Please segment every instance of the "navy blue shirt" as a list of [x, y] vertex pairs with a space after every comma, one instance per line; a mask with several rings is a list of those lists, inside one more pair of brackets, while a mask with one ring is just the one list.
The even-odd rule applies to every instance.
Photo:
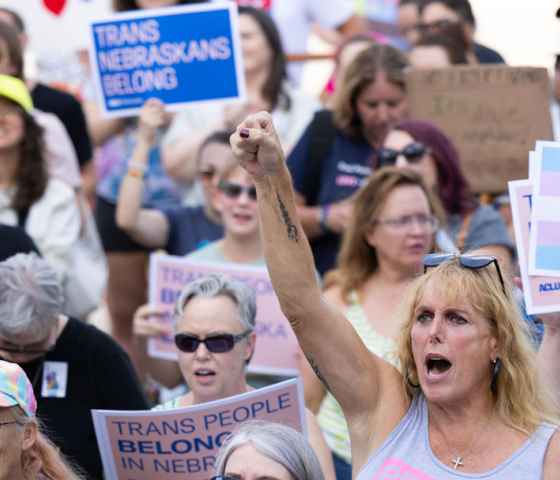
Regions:
[[216, 223], [207, 216], [203, 207], [179, 207], [162, 211], [167, 217], [169, 224], [169, 233], [166, 251], [171, 255], [186, 255], [211, 242], [223, 238], [224, 234], [222, 225]]
[[[374, 151], [370, 145], [363, 139], [353, 139], [341, 131], [337, 131], [329, 153], [321, 163], [321, 169], [318, 175], [317, 198], [313, 198], [313, 192], [307, 191], [309, 182], [305, 180], [308, 176], [316, 177], [317, 173], [311, 171], [309, 160], [310, 130], [309, 125], [287, 159], [287, 164], [293, 178], [295, 190], [304, 197], [308, 206], [314, 206], [327, 205], [338, 202], [349, 197], [358, 190], [372, 173], [371, 162]], [[321, 275], [334, 267], [340, 245], [341, 235], [329, 232], [312, 240], [311, 245], [315, 260], [315, 266]]]
[[504, 64], [505, 62], [504, 58], [496, 51], [490, 48], [480, 44], [476, 43], [474, 45], [474, 53], [476, 57], [480, 64]]

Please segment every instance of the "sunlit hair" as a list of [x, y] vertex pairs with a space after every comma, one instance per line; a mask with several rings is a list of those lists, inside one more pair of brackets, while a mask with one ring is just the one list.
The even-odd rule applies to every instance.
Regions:
[[[413, 356], [411, 334], [416, 318], [416, 310], [428, 289], [450, 304], [466, 302], [480, 315], [488, 321], [491, 333], [497, 339], [497, 349], [501, 364], [494, 392], [495, 410], [501, 420], [511, 427], [527, 434], [534, 432], [541, 422], [546, 421], [557, 424], [559, 419], [550, 394], [545, 386], [540, 382], [536, 364], [536, 354], [531, 344], [530, 335], [526, 322], [522, 319], [512, 294], [511, 286], [506, 282], [507, 296], [503, 291], [495, 266], [491, 264], [481, 269], [473, 270], [461, 266], [457, 260], [450, 260], [435, 268], [430, 268], [426, 274], [420, 277], [411, 285], [402, 308], [403, 324], [399, 341], [399, 357], [404, 375], [404, 381], [408, 392], [411, 397], [419, 390], [412, 385], [418, 385], [418, 372]], [[492, 378], [492, 363], [488, 358], [488, 388], [490, 389]]]
[[181, 318], [188, 303], [196, 297], [213, 298], [224, 296], [229, 298], [237, 305], [239, 316], [239, 322], [245, 330], [253, 331], [255, 327], [256, 317], [256, 293], [244, 283], [240, 281], [223, 274], [216, 273], [212, 273], [199, 278], [185, 285], [176, 303], [175, 310], [175, 321]]
[[37, 338], [45, 339], [57, 323], [58, 316], [62, 313], [63, 295], [63, 290], [56, 271], [47, 261], [33, 253], [26, 254], [19, 253], [0, 263], [0, 334], [8, 340], [13, 339], [19, 336], [32, 334]]
[[227, 463], [234, 452], [238, 449], [249, 444], [262, 455], [284, 467], [290, 474], [293, 480], [323, 480], [324, 478], [319, 462], [313, 450], [303, 435], [292, 428], [281, 424], [261, 421], [250, 421], [242, 425], [221, 449], [216, 462], [216, 474], [223, 475], [227, 470]]
[[388, 82], [405, 91], [405, 77], [404, 70], [409, 65], [406, 55], [396, 48], [389, 45], [376, 44], [369, 47], [358, 54], [348, 67], [340, 85], [337, 86], [337, 93], [334, 104], [334, 121], [335, 125], [350, 136], [358, 137], [362, 135], [362, 122], [357, 112], [356, 103], [359, 96], [370, 84], [374, 83], [380, 73], [384, 73]]
[[[87, 478], [79, 473], [78, 467], [71, 465], [69, 461], [61, 454], [57, 446], [55, 446], [43, 432], [43, 428], [36, 417], [27, 417], [19, 406], [9, 407], [11, 416], [17, 423], [18, 427], [23, 429], [28, 428], [28, 425], [33, 424], [37, 431], [35, 442], [29, 449], [22, 451], [21, 462], [22, 470], [27, 478], [40, 478], [46, 480], [81, 480]], [[36, 477], [38, 473], [40, 477]]]
[[444, 219], [443, 210], [437, 198], [427, 187], [419, 174], [409, 169], [392, 167], [385, 167], [376, 172], [358, 192], [355, 197], [353, 215], [343, 237], [342, 244], [337, 260], [337, 268], [326, 275], [324, 283], [324, 289], [336, 285], [340, 287], [343, 298], [347, 299], [350, 292], [361, 287], [378, 268], [378, 260], [376, 250], [367, 242], [366, 237], [369, 231], [373, 228], [372, 224], [378, 217], [391, 193], [397, 188], [411, 186], [421, 188], [427, 199], [431, 213], [437, 217], [440, 222]]

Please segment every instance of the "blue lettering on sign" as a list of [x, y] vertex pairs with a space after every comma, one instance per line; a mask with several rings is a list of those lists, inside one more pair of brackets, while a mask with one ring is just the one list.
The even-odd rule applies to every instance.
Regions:
[[547, 282], [539, 284], [539, 293], [543, 293], [547, 292], [558, 291], [560, 290], [560, 281], [556, 282]]
[[170, 460], [162, 459], [153, 459], [154, 472], [177, 473], [198, 473], [202, 471], [213, 471], [215, 464], [215, 456], [204, 456], [199, 459], [174, 459]]

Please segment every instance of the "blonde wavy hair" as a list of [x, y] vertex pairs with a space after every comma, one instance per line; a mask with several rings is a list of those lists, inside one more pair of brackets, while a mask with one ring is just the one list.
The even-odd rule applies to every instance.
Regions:
[[17, 423], [18, 427], [25, 428], [29, 424], [34, 424], [36, 429], [36, 439], [34, 443], [28, 450], [22, 451], [21, 462], [25, 478], [34, 479], [39, 475], [45, 480], [85, 480], [86, 477], [80, 473], [78, 467], [74, 467], [64, 457], [59, 450], [48, 438], [42, 431], [42, 427], [36, 417], [27, 417], [24, 412], [17, 406], [13, 407], [9, 407], [11, 415]]
[[[402, 307], [403, 327], [399, 341], [399, 356], [403, 373], [403, 380], [411, 398], [419, 389], [418, 374], [413, 356], [411, 333], [415, 320], [415, 311], [427, 289], [436, 290], [437, 294], [448, 302], [466, 301], [482, 316], [488, 321], [492, 335], [496, 338], [498, 354], [501, 364], [493, 391], [495, 411], [504, 423], [513, 428], [526, 434], [531, 434], [543, 421], [559, 425], [559, 418], [551, 394], [539, 378], [536, 363], [536, 353], [531, 341], [531, 336], [526, 322], [522, 319], [517, 305], [512, 295], [512, 289], [506, 279], [505, 294], [494, 264], [474, 270], [461, 266], [457, 258], [429, 270], [411, 284], [407, 297]], [[489, 361], [488, 374], [489, 389], [492, 381], [492, 365]]]
[[377, 171], [357, 193], [354, 197], [354, 209], [352, 217], [343, 237], [341, 248], [337, 260], [336, 269], [327, 273], [324, 280], [324, 290], [334, 285], [340, 287], [342, 297], [347, 303], [350, 292], [360, 288], [378, 268], [378, 262], [376, 250], [367, 242], [366, 237], [372, 227], [372, 223], [377, 219], [388, 197], [395, 189], [406, 186], [414, 186], [419, 187], [427, 198], [431, 213], [442, 223], [445, 215], [440, 202], [436, 195], [428, 188], [419, 174], [411, 170], [397, 167], [386, 167]]

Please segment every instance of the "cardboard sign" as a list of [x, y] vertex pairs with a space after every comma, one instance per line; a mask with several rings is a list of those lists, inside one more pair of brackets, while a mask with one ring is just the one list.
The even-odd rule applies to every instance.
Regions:
[[498, 193], [507, 190], [507, 181], [527, 178], [527, 152], [532, 149], [537, 139], [552, 139], [552, 129], [549, 109], [550, 93], [548, 73], [544, 68], [495, 66], [466, 66], [432, 70], [412, 70], [407, 76], [407, 88], [411, 118], [430, 121], [439, 127], [452, 139], [460, 154], [462, 168], [473, 190], [479, 193]]
[[206, 480], [214, 475], [214, 465], [219, 449], [234, 431], [247, 420], [262, 420], [284, 424], [306, 434], [305, 411], [302, 386], [299, 379], [293, 379], [243, 394], [189, 407], [163, 411], [138, 411], [134, 412], [91, 410], [106, 479], [115, 480]]
[[528, 267], [529, 240], [531, 231], [531, 215], [533, 192], [534, 188], [531, 181], [527, 180], [509, 181], [509, 191], [514, 229], [524, 296], [526, 311], [530, 314], [539, 314], [560, 311], [560, 277], [529, 276]]
[[142, 10], [117, 14], [109, 18], [95, 21], [90, 25], [91, 33], [90, 58], [103, 110], [107, 116], [125, 116], [136, 115], [146, 100], [152, 97], [158, 98], [171, 110], [178, 110], [184, 104], [194, 102], [244, 99], [245, 89], [237, 23], [237, 9], [234, 3], [229, 2], [224, 4], [216, 3]]
[[[152, 254], [150, 260], [149, 302], [153, 305], [158, 305], [165, 313], [161, 320], [169, 325], [173, 324], [172, 315], [176, 301], [183, 287], [188, 283], [210, 273], [222, 273], [245, 283], [256, 292], [257, 298], [256, 336], [257, 340], [255, 353], [249, 366], [249, 372], [279, 375], [297, 375], [299, 348], [297, 340], [287, 320], [282, 313], [267, 271], [265, 267], [242, 266], [231, 263], [213, 263], [199, 262], [175, 256]], [[148, 343], [148, 354], [154, 357], [175, 360], [177, 356], [173, 339], [168, 337], [151, 339]]]

